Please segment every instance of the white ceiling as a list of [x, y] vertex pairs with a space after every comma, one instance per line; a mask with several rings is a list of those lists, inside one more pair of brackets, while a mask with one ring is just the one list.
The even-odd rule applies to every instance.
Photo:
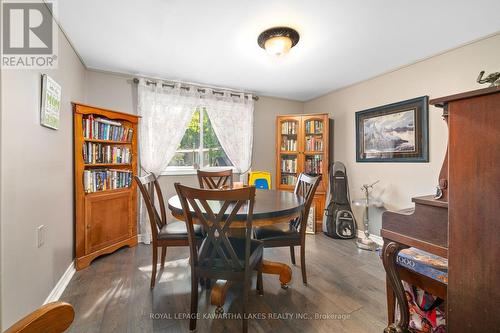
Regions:
[[[286, 0], [213, 0], [209, 1], [179, 0], [60, 0], [58, 4], [58, 19], [69, 38], [87, 66], [94, 69], [184, 81], [252, 91], [259, 94], [305, 101], [331, 91], [363, 80], [491, 34], [500, 31], [500, 0], [494, 0]], [[281, 25], [293, 27], [300, 32], [300, 41], [285, 58], [278, 61], [269, 57], [257, 44], [257, 36], [265, 29]]]

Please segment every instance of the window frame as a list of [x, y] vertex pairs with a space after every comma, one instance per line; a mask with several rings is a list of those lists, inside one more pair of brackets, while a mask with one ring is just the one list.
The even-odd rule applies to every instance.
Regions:
[[[194, 168], [194, 166], [167, 166], [161, 175], [171, 176], [169, 175], [192, 175], [197, 174], [197, 169]], [[210, 148], [203, 148], [204, 142], [203, 138], [204, 134], [204, 130], [203, 126], [206, 109], [202, 106], [199, 110], [200, 114], [199, 120], [200, 130], [200, 143], [198, 149], [198, 153], [200, 157], [200, 161], [204, 160], [204, 151]], [[234, 174], [237, 170], [237, 168], [233, 166], [205, 167], [201, 166], [198, 168], [208, 171], [218, 171], [232, 169]]]

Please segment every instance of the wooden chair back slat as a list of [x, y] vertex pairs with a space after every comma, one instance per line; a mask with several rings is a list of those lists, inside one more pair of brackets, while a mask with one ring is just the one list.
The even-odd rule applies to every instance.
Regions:
[[[255, 196], [255, 187], [250, 187], [231, 190], [211, 190], [190, 188], [176, 183], [175, 187], [181, 203], [187, 224], [191, 255], [191, 263], [196, 267], [202, 265], [204, 269], [209, 269], [217, 261], [222, 271], [242, 271], [247, 269], [250, 252], [250, 247], [253, 211]], [[229, 238], [231, 225], [237, 214], [244, 205], [248, 207], [247, 212], [245, 240], [245, 264], [243, 264]], [[206, 233], [206, 237], [201, 245], [199, 252], [197, 251], [193, 226], [194, 220], [204, 226]], [[218, 211], [214, 212], [213, 207], [217, 207]]]
[[[149, 175], [139, 177], [137, 176], [133, 176], [139, 188], [145, 203], [148, 213], [151, 229], [153, 240], [157, 239], [158, 232], [166, 223], [166, 211], [162, 193], [161, 189], [156, 176], [152, 173], [148, 174]], [[155, 203], [155, 196], [160, 208], [160, 214], [158, 214]]]
[[233, 184], [233, 173], [231, 169], [227, 169], [229, 170], [217, 171], [213, 172], [209, 171], [205, 171], [197, 170], [197, 174], [200, 188], [213, 189], [221, 189], [224, 187], [232, 188]]
[[305, 232], [307, 221], [309, 214], [311, 205], [314, 198], [315, 193], [321, 179], [321, 175], [315, 177], [311, 176], [301, 173], [299, 177], [295, 186], [294, 193], [299, 195], [303, 197], [305, 201], [303, 209], [298, 222], [295, 226], [299, 228], [301, 235], [305, 236]]

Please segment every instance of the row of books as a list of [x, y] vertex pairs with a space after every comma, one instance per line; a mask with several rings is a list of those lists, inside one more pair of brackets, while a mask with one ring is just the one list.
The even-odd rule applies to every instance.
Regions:
[[306, 151], [322, 151], [323, 149], [323, 141], [322, 137], [319, 137], [310, 136], [306, 137]]
[[281, 172], [284, 173], [296, 173], [297, 167], [297, 159], [293, 158], [295, 159], [282, 159], [281, 162]]
[[315, 155], [313, 156], [308, 156], [305, 161], [304, 168], [304, 172], [308, 174], [321, 174], [323, 173], [323, 169], [322, 156], [320, 155]]
[[281, 133], [284, 134], [297, 134], [297, 122], [283, 122], [281, 126]]
[[286, 185], [295, 185], [297, 177], [294, 175], [281, 175], [281, 184]]
[[99, 143], [85, 142], [83, 146], [83, 155], [84, 163], [88, 164], [103, 163], [126, 164], [131, 163], [131, 155], [130, 148], [127, 147], [113, 146]]
[[305, 130], [306, 134], [322, 134], [323, 132], [323, 121], [317, 120], [313, 120], [315, 121], [307, 121], [305, 124]]
[[131, 186], [132, 182], [132, 171], [128, 170], [99, 169], [93, 169], [91, 170], [84, 170], [83, 176], [84, 186], [84, 192], [89, 193], [122, 188], [127, 188]]
[[288, 139], [287, 136], [283, 136], [282, 139], [281, 150], [284, 151], [296, 151], [297, 149], [297, 140], [295, 139]]
[[83, 133], [85, 138], [88, 139], [109, 140], [114, 141], [131, 142], [133, 134], [133, 129], [129, 127], [124, 126], [119, 122], [110, 120], [106, 118], [100, 117], [94, 117], [94, 115], [83, 116]]

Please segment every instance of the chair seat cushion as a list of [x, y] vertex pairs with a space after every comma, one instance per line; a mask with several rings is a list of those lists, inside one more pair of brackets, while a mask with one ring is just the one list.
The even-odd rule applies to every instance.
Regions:
[[[236, 253], [239, 259], [244, 260], [245, 258], [245, 248], [246, 242], [245, 238], [228, 237], [229, 240], [235, 250]], [[250, 256], [254, 253], [258, 251], [263, 251], [263, 242], [255, 239], [251, 239], [250, 242]]]
[[[263, 242], [255, 239], [250, 239], [250, 249], [249, 266], [252, 267], [259, 261], [260, 261], [263, 255], [263, 250], [264, 246]], [[242, 267], [244, 267], [246, 238], [227, 237], [238, 258], [240, 262]], [[209, 258], [200, 258], [200, 266], [204, 266], [211, 265], [212, 268], [216, 269], [224, 266], [228, 264], [221, 258], [219, 253], [215, 253], [214, 260], [210, 263]], [[208, 253], [208, 257], [212, 251], [213, 244], [206, 237], [200, 248], [199, 252], [202, 253], [205, 247], [209, 246]], [[219, 245], [226, 255], [226, 257], [230, 259], [231, 257], [227, 250], [225, 245], [221, 241], [221, 245]]]
[[268, 241], [291, 240], [300, 240], [300, 234], [295, 227], [291, 224], [287, 224], [285, 225], [275, 225], [255, 228], [255, 238], [264, 242]]
[[[158, 234], [158, 239], [162, 239], [166, 240], [167, 239], [171, 240], [188, 239], [187, 230], [185, 222], [181, 221], [174, 221], [164, 225], [161, 229]], [[195, 234], [198, 237], [203, 237], [202, 229], [200, 225], [195, 224], [193, 225]]]

